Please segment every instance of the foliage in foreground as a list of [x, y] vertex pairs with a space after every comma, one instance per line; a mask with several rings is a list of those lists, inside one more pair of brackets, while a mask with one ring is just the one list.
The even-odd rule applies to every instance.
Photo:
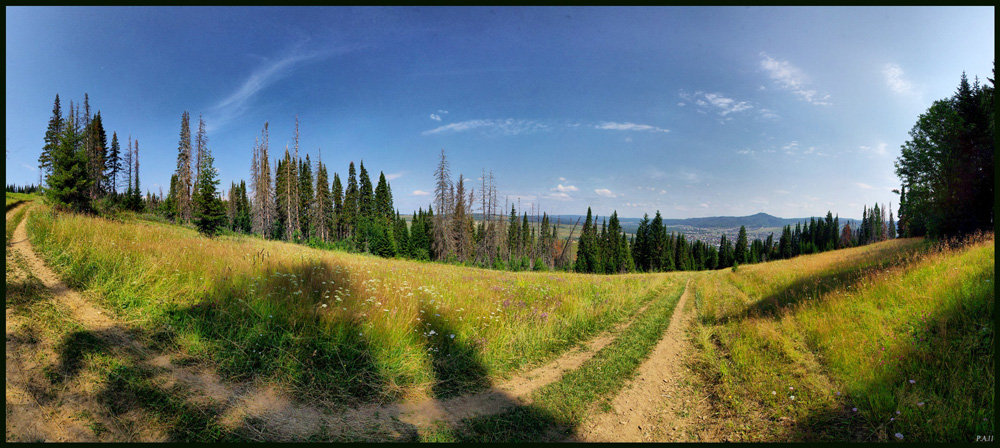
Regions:
[[991, 236], [962, 247], [933, 249], [919, 240], [899, 240], [796, 260], [742, 268], [737, 272], [717, 272], [704, 276], [697, 284], [697, 301], [700, 320], [696, 338], [701, 352], [700, 369], [710, 383], [717, 406], [726, 410], [726, 430], [745, 440], [836, 440], [973, 441], [976, 435], [994, 434], [994, 250]]
[[203, 238], [191, 229], [141, 222], [117, 222], [82, 215], [35, 213], [28, 219], [29, 237], [50, 265], [75, 287], [81, 287], [125, 321], [134, 322], [154, 342], [179, 348], [201, 360], [213, 363], [224, 376], [234, 380], [266, 379], [290, 385], [316, 398], [326, 397], [342, 403], [426, 393], [442, 397], [488, 386], [493, 379], [546, 359], [626, 318], [642, 304], [652, 286], [647, 276], [621, 276], [610, 279], [588, 275], [537, 273], [504, 273], [314, 250], [301, 246], [242, 237]]

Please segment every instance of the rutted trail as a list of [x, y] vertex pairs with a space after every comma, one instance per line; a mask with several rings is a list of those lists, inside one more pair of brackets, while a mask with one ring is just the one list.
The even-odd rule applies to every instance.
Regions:
[[[74, 321], [114, 350], [124, 350], [132, 360], [156, 372], [155, 383], [166, 392], [179, 383], [190, 391], [189, 402], [212, 406], [219, 411], [218, 423], [228, 430], [235, 431], [250, 439], [267, 440], [298, 440], [318, 436], [324, 438], [414, 440], [424, 429], [432, 429], [437, 421], [454, 427], [463, 419], [501, 412], [509, 408], [529, 403], [532, 392], [559, 379], [564, 373], [577, 368], [610, 343], [635, 320], [630, 318], [586, 343], [582, 348], [571, 349], [554, 360], [484, 391], [442, 400], [428, 399], [385, 405], [372, 404], [356, 409], [332, 412], [320, 403], [310, 403], [292, 399], [290, 393], [265, 385], [224, 383], [214, 371], [205, 367], [173, 365], [170, 354], [152, 352], [136, 340], [124, 325], [68, 287], [35, 253], [27, 237], [24, 219], [16, 228], [12, 242], [12, 250], [23, 259], [28, 271], [38, 279], [52, 295], [51, 300], [65, 306]], [[49, 406], [20, 406], [7, 414], [9, 423], [12, 411], [18, 414], [21, 421], [38, 420], [39, 413], [51, 416], [30, 436], [46, 440], [88, 441], [94, 440], [139, 441], [166, 441], [172, 428], [144, 428], [140, 431], [124, 431], [113, 427], [102, 437], [97, 438], [70, 417], [84, 410], [100, 410], [91, 391], [64, 385]], [[35, 347], [11, 347], [12, 341], [17, 341], [16, 331], [17, 319], [7, 307], [7, 375], [8, 403], [13, 397], [26, 403], [35, 400], [30, 387], [49, 394], [55, 387], [44, 380], [46, 365], [26, 365], [25, 359]], [[631, 316], [639, 315], [647, 308], [647, 304]], [[48, 341], [49, 351], [54, 344]]]
[[[596, 442], [629, 442], [676, 441], [686, 435], [694, 419], [703, 417], [707, 409], [706, 403], [684, 384], [684, 359], [691, 349], [691, 344], [686, 338], [685, 334], [695, 314], [689, 305], [691, 293], [690, 279], [671, 319], [668, 329], [647, 360], [639, 368], [636, 376], [612, 402], [613, 412], [595, 414], [578, 429], [573, 441]], [[680, 418], [663, 409], [665, 405], [671, 408], [678, 407], [695, 412], [687, 417]]]

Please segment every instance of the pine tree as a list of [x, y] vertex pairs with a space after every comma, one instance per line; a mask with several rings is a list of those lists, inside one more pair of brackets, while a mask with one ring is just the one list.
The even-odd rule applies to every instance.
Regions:
[[60, 141], [64, 129], [65, 123], [62, 116], [59, 95], [57, 94], [54, 102], [53, 109], [45, 135], [43, 148], [38, 160], [40, 175], [47, 179], [52, 171], [52, 156], [57, 150], [61, 142]]
[[392, 225], [395, 221], [395, 215], [393, 209], [391, 190], [389, 185], [383, 173], [380, 171], [379, 181], [375, 191], [374, 199], [375, 205], [375, 214], [379, 221], [386, 225]]
[[[201, 180], [202, 161], [208, 142], [206, 134], [204, 121], [201, 115], [199, 115], [199, 125], [195, 140], [195, 150], [194, 159], [195, 173], [193, 185], [198, 185]], [[193, 204], [192, 213], [196, 213], [198, 204]]]
[[200, 232], [211, 237], [218, 233], [219, 229], [225, 227], [226, 219], [224, 204], [218, 197], [216, 189], [218, 184], [217, 173], [213, 165], [214, 160], [206, 146], [201, 153], [202, 165], [199, 170], [200, 176], [196, 195], [193, 201], [197, 203], [195, 223]]
[[315, 235], [318, 230], [314, 224], [312, 207], [314, 202], [313, 181], [311, 162], [307, 154], [305, 160], [299, 164], [299, 186], [298, 190], [299, 194], [299, 221], [302, 238], [307, 240]]
[[344, 202], [341, 215], [344, 222], [345, 230], [345, 237], [350, 237], [354, 235], [356, 231], [358, 223], [359, 203], [360, 199], [355, 168], [352, 160], [349, 166], [348, 179], [348, 183], [345, 194]]
[[93, 182], [89, 177], [86, 154], [81, 147], [83, 135], [78, 128], [74, 114], [70, 114], [63, 127], [59, 140], [58, 146], [51, 148], [50, 159], [51, 173], [48, 177], [48, 187], [46, 191], [48, 198], [58, 207], [74, 211], [90, 212], [91, 208], [89, 190]]
[[460, 174], [456, 187], [454, 210], [452, 214], [452, 229], [451, 234], [454, 239], [453, 244], [458, 261], [463, 262], [470, 258], [472, 250], [472, 239], [467, 228], [467, 218], [466, 199], [464, 187], [464, 176]]
[[106, 176], [108, 180], [111, 193], [117, 194], [118, 190], [118, 180], [119, 174], [122, 168], [120, 145], [115, 131], [113, 135], [109, 154], [107, 164]]
[[335, 230], [334, 236], [337, 240], [345, 238], [346, 233], [346, 223], [344, 203], [344, 192], [339, 174], [335, 172], [331, 188], [333, 207], [333, 227]]
[[745, 226], [741, 226], [739, 231], [737, 240], [734, 251], [734, 263], [745, 264], [749, 261], [747, 234]]
[[88, 192], [92, 200], [102, 196], [106, 186], [106, 181], [104, 180], [105, 162], [107, 154], [107, 144], [106, 135], [101, 120], [99, 111], [94, 119], [85, 121], [85, 126], [82, 130], [83, 134], [83, 146], [87, 162], [87, 168], [89, 177], [94, 181], [91, 186]]
[[321, 160], [321, 152], [317, 165], [317, 170], [315, 188], [315, 199], [313, 207], [313, 224], [316, 230], [316, 236], [322, 241], [328, 241], [332, 239], [333, 225], [333, 207], [327, 171]]
[[359, 217], [362, 219], [370, 219], [374, 217], [375, 203], [372, 183], [368, 173], [364, 166], [363, 161], [360, 162], [359, 183], [359, 201], [358, 205], [359, 211]]
[[519, 221], [518, 221], [515, 207], [511, 203], [511, 211], [509, 219], [507, 239], [508, 247], [508, 261], [513, 261], [519, 258], [520, 255], [519, 250], [519, 242], [521, 233]]
[[191, 169], [191, 138], [188, 112], [184, 111], [182, 115], [182, 119], [176, 171], [178, 175], [178, 179], [179, 183], [177, 201], [178, 210], [177, 214], [180, 221], [190, 221], [192, 212], [191, 197], [192, 186]]

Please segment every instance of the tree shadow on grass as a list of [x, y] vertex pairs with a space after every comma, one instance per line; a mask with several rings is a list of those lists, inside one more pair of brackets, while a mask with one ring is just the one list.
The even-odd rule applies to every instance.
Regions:
[[416, 322], [415, 328], [425, 340], [436, 382], [432, 386], [432, 395], [438, 399], [445, 399], [485, 389], [492, 386], [488, 371], [482, 360], [482, 356], [477, 343], [458, 336], [456, 331], [450, 322], [451, 318], [432, 312], [425, 312], [421, 321]]
[[833, 267], [820, 273], [800, 277], [788, 285], [773, 293], [757, 300], [739, 311], [714, 319], [702, 320], [708, 324], [724, 324], [732, 320], [740, 320], [750, 318], [765, 317], [773, 319], [779, 318], [784, 310], [800, 303], [822, 297], [832, 290], [844, 288], [857, 288], [868, 276], [907, 264], [913, 260], [909, 257], [920, 249], [907, 249], [891, 258], [868, 255], [870, 261]]

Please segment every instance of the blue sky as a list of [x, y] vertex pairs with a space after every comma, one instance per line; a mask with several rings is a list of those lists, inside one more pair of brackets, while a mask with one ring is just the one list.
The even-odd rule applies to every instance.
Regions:
[[667, 219], [764, 212], [785, 218], [824, 215], [828, 211], [859, 219], [864, 204], [896, 202], [893, 163], [917, 118], [935, 100], [952, 95], [964, 70], [970, 79], [991, 77], [995, 41], [994, 7], [900, 7], [817, 8], [763, 7], [414, 8], [6, 7], [6, 183], [37, 183], [37, 160], [56, 93], [65, 106], [89, 93], [91, 108], [100, 109], [107, 133], [140, 140], [141, 185], [155, 193], [166, 187], [175, 168], [182, 111], [206, 118], [209, 142], [225, 190], [233, 180], [248, 179], [252, 146], [265, 121], [269, 121], [271, 156], [277, 159], [292, 140], [296, 113], [300, 122], [300, 151], [346, 177], [348, 163], [364, 161], [375, 182], [380, 171], [389, 177], [396, 207], [404, 214], [432, 202], [433, 174], [441, 148], [446, 151], [454, 177], [463, 172], [477, 190], [482, 170], [493, 170], [501, 196], [557, 214], [612, 213], [634, 218], [660, 210]]

